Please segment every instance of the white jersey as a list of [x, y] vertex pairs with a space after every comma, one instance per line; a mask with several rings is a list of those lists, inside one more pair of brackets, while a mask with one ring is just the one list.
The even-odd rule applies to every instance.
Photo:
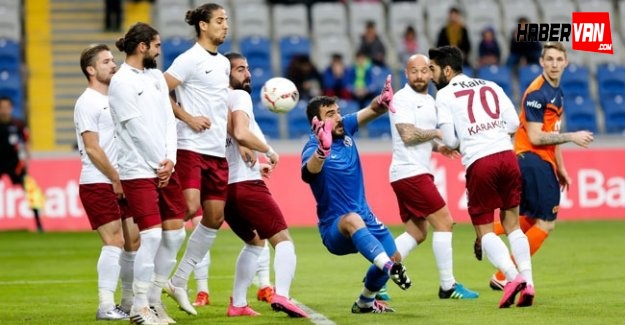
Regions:
[[[226, 149], [226, 156], [229, 167], [229, 176], [228, 183], [230, 184], [244, 181], [262, 179], [258, 162], [253, 167], [249, 167], [243, 160], [239, 152], [239, 143], [228, 135]], [[266, 140], [259, 126], [255, 120], [253, 110], [253, 106], [250, 94], [243, 90], [235, 90], [229, 89], [228, 106], [233, 112], [237, 111], [241, 111], [247, 114], [249, 118], [249, 128], [253, 134], [266, 143]]]
[[112, 78], [109, 88], [109, 100], [116, 129], [116, 133], [119, 138], [119, 152], [118, 161], [120, 177], [123, 180], [156, 177], [156, 170], [164, 160], [168, 159], [176, 163], [176, 130], [175, 119], [171, 105], [167, 85], [162, 72], [156, 69], [135, 69], [124, 62]]
[[391, 128], [391, 132], [393, 147], [392, 161], [389, 170], [389, 177], [391, 182], [410, 177], [423, 174], [431, 174], [430, 163], [433, 146], [433, 142], [429, 141], [416, 145], [406, 146], [402, 140], [396, 127], [396, 124], [408, 124], [413, 125], [418, 128], [427, 130], [436, 128], [437, 124], [437, 116], [434, 98], [428, 94], [421, 94], [415, 91], [407, 84], [403, 88], [396, 93], [393, 98], [393, 103], [397, 113], [389, 113]]
[[175, 89], [177, 99], [182, 108], [192, 116], [204, 116], [209, 118], [211, 122], [211, 127], [203, 132], [196, 132], [182, 121], [177, 120], [178, 148], [216, 157], [225, 157], [225, 147], [227, 132], [227, 90], [229, 86], [230, 61], [219, 53], [214, 55], [210, 53], [197, 43], [193, 47], [183, 53], [176, 58], [166, 73], [170, 75], [182, 83]]
[[108, 96], [101, 93], [91, 88], [87, 88], [80, 96], [76, 102], [74, 110], [74, 121], [76, 133], [78, 149], [80, 153], [82, 166], [79, 180], [79, 184], [111, 183], [110, 179], [99, 170], [92, 162], [86, 152], [82, 136], [85, 131], [94, 132], [98, 134], [99, 145], [102, 149], [111, 164], [116, 168], [117, 158], [117, 145], [115, 135], [115, 130], [109, 106]]
[[[501, 87], [491, 81], [470, 78], [464, 74], [460, 74], [451, 79], [447, 86], [437, 92], [436, 105], [438, 111], [439, 125], [448, 124], [453, 125], [457, 136], [460, 142], [460, 151], [462, 155], [462, 163], [466, 168], [478, 159], [499, 152], [513, 149], [510, 134], [518, 129], [519, 119], [513, 104]], [[448, 138], [454, 135], [444, 134], [443, 139]]]

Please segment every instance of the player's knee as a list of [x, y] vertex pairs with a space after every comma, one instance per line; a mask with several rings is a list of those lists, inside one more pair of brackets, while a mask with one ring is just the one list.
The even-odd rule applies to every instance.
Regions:
[[366, 226], [360, 215], [359, 215], [355, 213], [348, 213], [342, 217], [339, 223], [339, 228], [344, 232], [346, 232], [350, 234], [361, 228], [365, 227]]

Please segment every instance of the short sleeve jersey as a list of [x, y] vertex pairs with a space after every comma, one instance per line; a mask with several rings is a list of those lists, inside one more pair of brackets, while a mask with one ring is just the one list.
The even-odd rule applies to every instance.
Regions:
[[423, 174], [431, 174], [430, 163], [432, 152], [433, 142], [429, 141], [416, 145], [406, 146], [402, 140], [396, 127], [396, 124], [409, 124], [422, 129], [434, 129], [437, 125], [437, 116], [434, 98], [428, 94], [421, 94], [415, 91], [407, 84], [393, 96], [393, 102], [397, 113], [389, 113], [392, 141], [393, 147], [392, 160], [389, 170], [389, 178], [391, 182], [410, 177]]
[[177, 121], [178, 143], [178, 148], [216, 157], [225, 157], [225, 148], [227, 132], [227, 123], [228, 109], [227, 104], [229, 83], [230, 63], [221, 53], [211, 54], [197, 43], [193, 47], [178, 56], [166, 72], [182, 83], [175, 90], [177, 99], [182, 108], [191, 115], [208, 117], [211, 122], [211, 127], [203, 132], [195, 132], [185, 123], [179, 120]]
[[[258, 162], [251, 167], [246, 164], [241, 157], [239, 150], [239, 145], [236, 139], [228, 136], [226, 146], [226, 156], [229, 167], [229, 176], [228, 183], [230, 184], [245, 181], [262, 179]], [[233, 112], [240, 111], [244, 112], [249, 118], [249, 127], [252, 133], [265, 142], [265, 138], [254, 117], [252, 101], [250, 94], [243, 90], [233, 90], [229, 89], [228, 106]]]
[[470, 78], [462, 73], [452, 78], [447, 86], [438, 91], [436, 98], [436, 106], [438, 111], [439, 125], [446, 123], [453, 123], [456, 134], [460, 141], [460, 151], [462, 155], [462, 163], [466, 168], [478, 159], [489, 155], [507, 150], [512, 150], [512, 143], [506, 127], [506, 119], [513, 118], [518, 122], [517, 114], [511, 101], [500, 86], [491, 81]]
[[535, 122], [543, 124], [542, 131], [550, 133], [560, 133], [561, 116], [563, 112], [563, 93], [560, 87], [553, 88], [545, 79], [543, 75], [540, 75], [531, 83], [524, 94], [521, 102], [520, 121], [520, 126], [516, 134], [514, 142], [514, 149], [516, 153], [520, 153], [529, 151], [535, 153], [556, 168], [555, 155], [555, 145], [535, 146], [530, 142], [527, 127], [528, 122]]
[[83, 132], [94, 132], [98, 134], [99, 145], [112, 165], [117, 168], [117, 144], [115, 134], [115, 129], [109, 105], [108, 96], [101, 93], [91, 88], [87, 88], [80, 96], [76, 102], [74, 110], [74, 119], [78, 148], [80, 154], [82, 166], [79, 182], [81, 184], [106, 183], [111, 183], [107, 176], [102, 173], [91, 161], [86, 152], [82, 136]]
[[[353, 211], [362, 216], [366, 224], [371, 226], [380, 225], [368, 206], [365, 196], [363, 174], [358, 152], [353, 136], [358, 131], [357, 112], [343, 116], [343, 124], [345, 132], [344, 138], [334, 139], [331, 148], [330, 154], [327, 158], [320, 173], [316, 175], [309, 184], [317, 203], [317, 212], [319, 228], [322, 234], [335, 219]], [[316, 137], [311, 133], [302, 151], [302, 167], [317, 150], [318, 144]]]

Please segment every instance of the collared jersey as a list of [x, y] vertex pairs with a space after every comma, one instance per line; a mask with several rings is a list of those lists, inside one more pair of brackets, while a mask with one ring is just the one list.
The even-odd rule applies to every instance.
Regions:
[[119, 173], [122, 180], [144, 178], [152, 178], [157, 177], [155, 171], [164, 160], [168, 159], [176, 163], [176, 130], [175, 119], [169, 97], [169, 93], [165, 79], [162, 72], [156, 69], [136, 69], [127, 64], [123, 63], [113, 77], [109, 87], [109, 102], [117, 136], [119, 137], [118, 158]]
[[391, 182], [410, 177], [423, 174], [431, 174], [430, 162], [433, 148], [433, 142], [429, 141], [414, 145], [408, 146], [403, 143], [395, 124], [409, 124], [424, 130], [433, 129], [437, 128], [437, 115], [434, 98], [428, 94], [422, 94], [415, 92], [407, 83], [403, 88], [396, 93], [393, 98], [393, 102], [396, 112], [389, 114], [393, 147], [392, 160], [389, 170], [389, 178]]
[[[374, 227], [384, 227], [373, 214], [366, 201], [362, 168], [356, 144], [353, 139], [354, 133], [358, 131], [357, 112], [343, 116], [343, 124], [345, 132], [345, 138], [334, 139], [331, 148], [330, 154], [326, 159], [320, 173], [316, 174], [309, 184], [317, 203], [317, 212], [319, 228], [322, 233], [337, 218], [351, 212], [359, 213], [367, 225]], [[311, 133], [302, 151], [302, 168], [315, 152], [318, 146], [317, 138]]]
[[453, 123], [456, 134], [460, 141], [460, 151], [462, 155], [462, 163], [466, 168], [478, 159], [489, 155], [507, 150], [513, 150], [510, 135], [518, 126], [518, 116], [511, 101], [502, 88], [492, 81], [470, 78], [462, 73], [452, 78], [448, 85], [438, 91], [436, 98], [436, 106], [438, 111], [439, 125], [446, 123]]
[[535, 153], [556, 168], [555, 155], [555, 145], [535, 146], [530, 142], [527, 130], [527, 123], [532, 122], [543, 123], [542, 131], [550, 133], [560, 133], [561, 117], [563, 110], [563, 93], [560, 87], [555, 88], [550, 85], [541, 73], [529, 86], [525, 92], [521, 102], [520, 121], [520, 126], [514, 141], [514, 149], [516, 153], [520, 153], [530, 151]]
[[74, 111], [74, 121], [75, 125], [78, 149], [80, 154], [82, 166], [79, 182], [81, 184], [106, 183], [111, 183], [110, 179], [99, 170], [92, 162], [87, 154], [82, 134], [88, 131], [97, 133], [99, 145], [112, 165], [117, 169], [117, 143], [115, 135], [115, 128], [110, 110], [108, 96], [101, 93], [91, 88], [87, 88], [76, 101]]
[[[259, 162], [250, 168], [242, 158], [239, 151], [239, 144], [236, 139], [228, 136], [226, 146], [226, 156], [229, 167], [229, 171], [228, 184], [251, 180], [257, 180], [262, 178], [260, 173]], [[238, 111], [244, 112], [249, 118], [249, 128], [251, 132], [264, 142], [267, 142], [259, 126], [255, 120], [253, 110], [253, 106], [250, 94], [243, 90], [235, 90], [229, 89], [228, 106], [233, 112]], [[256, 152], [254, 153], [258, 156]]]
[[197, 133], [182, 121], [177, 120], [178, 148], [216, 157], [225, 157], [225, 148], [227, 132], [227, 123], [228, 109], [227, 104], [229, 83], [230, 63], [222, 54], [211, 54], [197, 43], [193, 47], [178, 56], [166, 72], [182, 83], [175, 88], [176, 97], [182, 108], [192, 116], [204, 116], [209, 118], [211, 122], [211, 128]]

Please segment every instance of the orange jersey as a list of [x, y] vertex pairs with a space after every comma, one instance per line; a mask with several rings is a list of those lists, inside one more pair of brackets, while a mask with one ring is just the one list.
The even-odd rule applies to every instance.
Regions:
[[560, 87], [554, 88], [547, 82], [541, 73], [529, 86], [525, 92], [521, 102], [520, 117], [520, 125], [514, 140], [514, 149], [517, 154], [530, 151], [536, 154], [556, 168], [555, 153], [555, 145], [535, 146], [530, 142], [527, 129], [528, 122], [543, 123], [542, 131], [550, 133], [560, 133], [561, 116], [563, 112], [563, 93]]

